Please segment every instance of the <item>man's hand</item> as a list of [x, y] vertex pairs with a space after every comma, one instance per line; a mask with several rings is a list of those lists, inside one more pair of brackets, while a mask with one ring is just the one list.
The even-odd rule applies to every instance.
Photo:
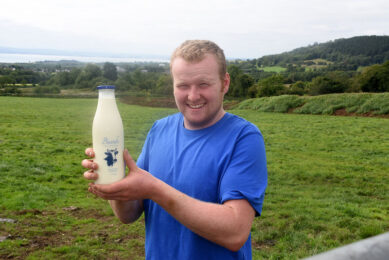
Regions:
[[[124, 223], [130, 223], [135, 221], [139, 218], [143, 211], [143, 194], [138, 191], [141, 191], [139, 184], [145, 176], [152, 177], [152, 176], [143, 170], [139, 169], [129, 154], [127, 150], [125, 150], [123, 155], [128, 168], [130, 169], [129, 174], [122, 180], [113, 184], [103, 185], [97, 185], [90, 182], [88, 191], [104, 199], [108, 200], [116, 216]], [[91, 159], [84, 159], [81, 164], [84, 167], [90, 170], [84, 172], [84, 178], [93, 181], [98, 179], [98, 174], [94, 171], [98, 169], [98, 165]], [[93, 148], [87, 148], [84, 153], [89, 157], [93, 158], [95, 155]]]
[[[106, 200], [128, 201], [131, 200], [141, 200], [145, 199], [150, 198], [152, 189], [152, 185], [156, 178], [149, 173], [139, 168], [126, 149], [124, 152], [124, 160], [129, 170], [128, 175], [123, 179], [117, 182], [110, 184], [103, 184], [105, 185], [90, 183], [89, 186], [89, 191], [94, 194]], [[93, 172], [87, 171], [89, 172], [84, 173], [84, 176], [91, 178], [95, 177], [94, 176]], [[92, 165], [95, 163], [85, 162], [84, 164]]]

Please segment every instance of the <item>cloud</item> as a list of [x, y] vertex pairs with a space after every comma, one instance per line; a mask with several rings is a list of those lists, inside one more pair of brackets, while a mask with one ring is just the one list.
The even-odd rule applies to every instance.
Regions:
[[249, 0], [206, 0], [188, 1], [182, 0], [148, 1], [116, 0], [107, 1], [97, 0], [38, 0], [34, 1], [14, 0], [2, 0], [0, 33], [8, 36], [0, 38], [0, 46], [10, 45], [14, 47], [24, 46], [46, 48], [59, 48], [110, 52], [158, 54], [169, 55], [179, 43], [187, 39], [207, 39], [214, 40], [224, 48], [229, 57], [255, 58], [263, 55], [278, 53], [317, 42], [323, 42], [335, 39], [368, 34], [389, 34], [389, 2], [385, 0], [326, 0], [299, 0], [294, 1], [278, 0], [269, 1]]

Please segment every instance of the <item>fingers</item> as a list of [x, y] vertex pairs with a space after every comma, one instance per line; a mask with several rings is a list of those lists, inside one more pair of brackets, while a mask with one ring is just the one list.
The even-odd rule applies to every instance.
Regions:
[[93, 148], [86, 148], [85, 153], [86, 155], [92, 158], [96, 156], [95, 155]]
[[98, 168], [98, 164], [93, 161], [94, 160], [84, 159], [81, 163], [81, 165], [85, 168], [93, 170], [97, 170]]
[[[84, 178], [88, 179], [89, 180], [97, 180], [98, 178], [98, 174], [93, 171], [98, 169], [98, 165], [92, 160], [88, 159], [84, 159], [81, 163], [81, 164], [84, 168], [91, 169], [88, 171], [84, 172]], [[93, 158], [95, 156], [93, 148], [88, 148], [85, 150], [85, 154], [88, 156]]]
[[89, 187], [88, 191], [100, 198], [107, 200], [127, 201], [130, 200], [125, 196], [121, 194], [123, 193], [117, 194], [113, 194], [115, 195], [110, 194], [106, 194], [102, 193], [95, 189], [91, 187]]
[[96, 172], [90, 171], [86, 171], [85, 173], [84, 171], [84, 175], [83, 173], [85, 179], [92, 180], [97, 180], [98, 178], [98, 174]]
[[124, 152], [124, 160], [126, 164], [130, 171], [137, 168], [137, 166], [135, 162], [132, 158], [127, 149], [125, 149]]
[[128, 200], [128, 198], [126, 198], [126, 194], [123, 191], [121, 186], [120, 188], [120, 185], [113, 184], [103, 185], [99, 185], [91, 183], [90, 182], [88, 191], [104, 199], [109, 200]]
[[125, 186], [120, 183], [124, 180], [115, 183], [101, 185], [92, 183], [89, 184], [89, 187], [91, 187], [95, 190], [102, 194], [108, 195], [110, 194], [115, 195], [113, 194], [121, 193], [125, 188]]

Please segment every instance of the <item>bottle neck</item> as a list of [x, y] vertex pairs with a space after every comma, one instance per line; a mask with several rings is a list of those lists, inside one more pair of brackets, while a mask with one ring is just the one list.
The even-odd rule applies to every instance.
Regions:
[[115, 94], [114, 89], [100, 89], [99, 92], [99, 99], [115, 99]]

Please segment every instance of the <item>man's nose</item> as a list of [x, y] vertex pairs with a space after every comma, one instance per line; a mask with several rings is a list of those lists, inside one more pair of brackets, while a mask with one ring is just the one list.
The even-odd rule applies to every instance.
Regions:
[[188, 96], [188, 100], [193, 101], [198, 100], [200, 98], [200, 94], [198, 89], [196, 88], [198, 87], [192, 86], [189, 91]]

